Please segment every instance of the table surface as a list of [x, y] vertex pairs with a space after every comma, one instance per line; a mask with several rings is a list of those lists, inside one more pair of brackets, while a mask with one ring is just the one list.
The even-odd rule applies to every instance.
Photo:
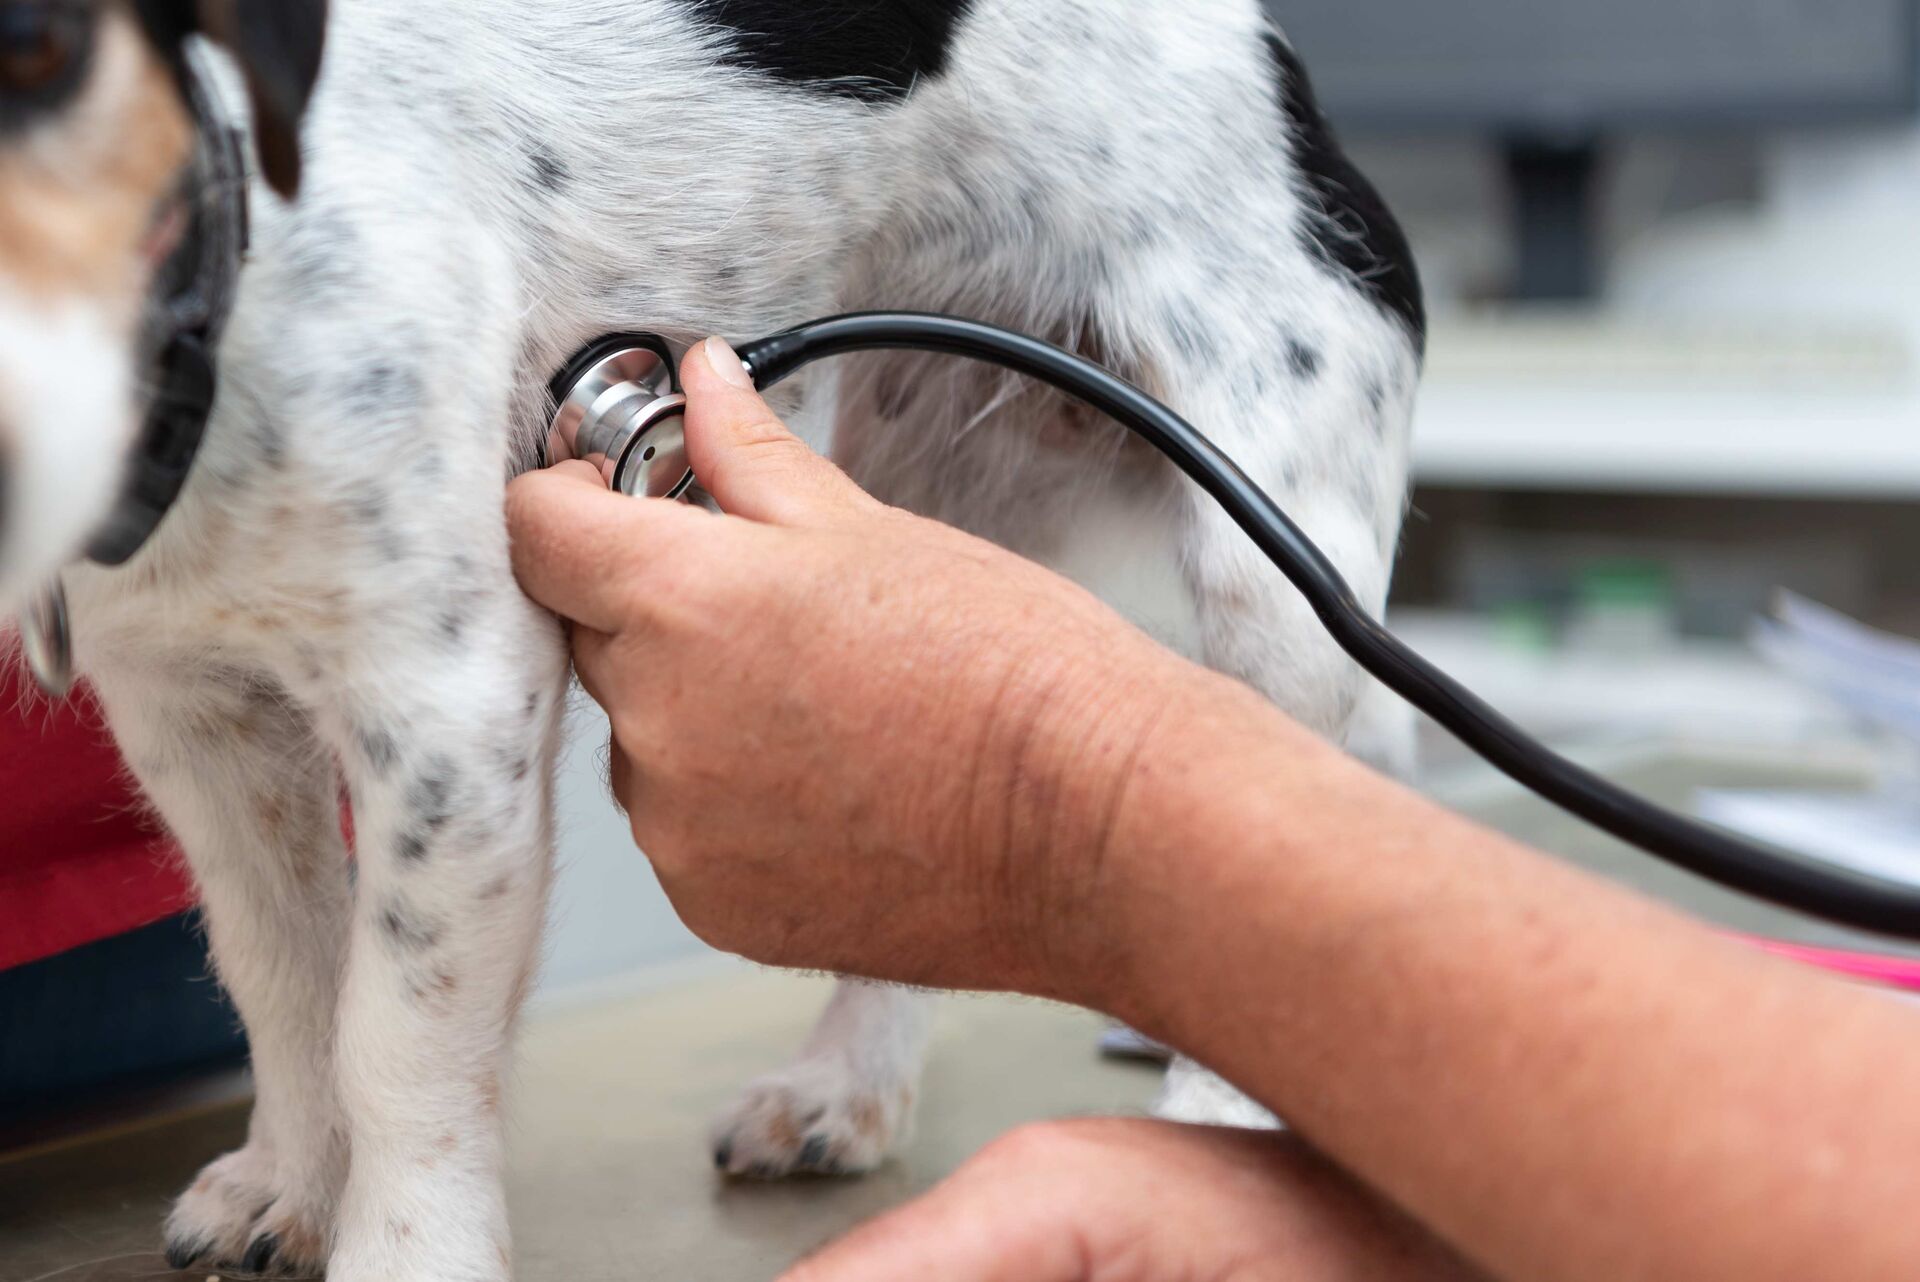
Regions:
[[[525, 1041], [514, 1088], [509, 1193], [521, 1282], [745, 1282], [772, 1278], [801, 1255], [872, 1215], [921, 1193], [991, 1139], [1022, 1122], [1057, 1116], [1141, 1112], [1158, 1089], [1155, 1070], [1101, 1061], [1094, 1048], [1103, 1023], [1090, 1015], [1031, 1001], [944, 998], [916, 1136], [903, 1158], [864, 1180], [755, 1185], [725, 1182], [714, 1173], [704, 1139], [708, 1121], [737, 1088], [796, 1048], [828, 991], [824, 981], [740, 969], [583, 1010], [536, 1018]], [[149, 1282], [174, 1276], [158, 1257], [159, 1229], [172, 1195], [191, 1181], [201, 1165], [240, 1143], [245, 1127], [244, 1108], [230, 1105], [157, 1122], [93, 1141], [0, 1162], [0, 1282]]]

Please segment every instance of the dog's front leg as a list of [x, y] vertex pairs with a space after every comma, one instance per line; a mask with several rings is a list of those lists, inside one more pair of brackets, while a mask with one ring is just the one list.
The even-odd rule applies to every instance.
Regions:
[[266, 674], [149, 659], [92, 673], [120, 745], [144, 789], [186, 852], [201, 894], [217, 970], [246, 1021], [258, 1094], [246, 1146], [207, 1167], [178, 1201], [167, 1224], [167, 1256], [175, 1266], [313, 1275], [323, 1263], [347, 1162], [347, 1141], [336, 1098], [330, 1045], [350, 912], [348, 865], [340, 821], [337, 774], [313, 726]]
[[335, 1282], [502, 1282], [512, 1271], [503, 1192], [501, 1094], [517, 1012], [532, 982], [551, 871], [551, 770], [565, 685], [564, 646], [556, 624], [535, 611], [514, 589], [502, 546], [496, 571], [453, 613], [439, 611], [435, 626], [386, 637], [352, 668], [328, 718], [350, 776], [360, 873], [351, 952], [340, 1017], [338, 1074], [352, 1141], [352, 1164], [329, 1276]]

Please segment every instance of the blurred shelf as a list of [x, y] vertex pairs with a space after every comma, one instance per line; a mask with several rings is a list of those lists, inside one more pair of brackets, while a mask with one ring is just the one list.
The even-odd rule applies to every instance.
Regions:
[[1742, 645], [1677, 640], [1649, 652], [1624, 654], [1567, 649], [1535, 650], [1506, 643], [1498, 626], [1476, 615], [1398, 609], [1391, 620], [1395, 631], [1420, 652], [1532, 732], [1560, 742], [1689, 738], [1729, 750], [1767, 745], [1782, 749], [1857, 739], [1851, 719], [1827, 699], [1788, 680]]
[[1649, 327], [1550, 313], [1440, 322], [1415, 429], [1415, 469], [1421, 483], [1447, 487], [1643, 493], [1908, 499], [1920, 496], [1920, 386], [1913, 377], [1911, 351], [1900, 336], [1874, 331]]

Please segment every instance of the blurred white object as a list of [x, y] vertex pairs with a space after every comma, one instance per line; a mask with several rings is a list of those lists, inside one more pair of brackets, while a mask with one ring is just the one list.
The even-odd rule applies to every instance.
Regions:
[[1836, 795], [1812, 793], [1704, 792], [1696, 800], [1696, 810], [1703, 819], [1778, 847], [1796, 851], [1834, 865], [1902, 883], [1920, 886], [1920, 820], [1913, 807], [1886, 795]]
[[1704, 792], [1695, 803], [1702, 817], [1732, 829], [1864, 873], [1920, 885], [1920, 643], [1871, 629], [1845, 616], [1790, 594], [1782, 594], [1756, 633], [1756, 647], [1782, 672], [1833, 700], [1881, 736], [1887, 748], [1883, 788], [1878, 792], [1858, 795], [1774, 792]]
[[1778, 595], [1771, 618], [1762, 620], [1756, 634], [1756, 647], [1781, 671], [1835, 700], [1863, 721], [1892, 735], [1911, 756], [1920, 753], [1920, 642], [1873, 630], [1843, 615], [1790, 593]]
[[[1409, 644], [1530, 731], [1562, 746], [1601, 745], [1675, 739], [1716, 748], [1791, 748], [1804, 753], [1810, 743], [1829, 744], [1852, 730], [1828, 701], [1807, 691], [1744, 648], [1725, 643], [1684, 641], [1657, 655], [1575, 651], [1511, 637], [1497, 620], [1464, 614], [1402, 610], [1394, 612], [1393, 626]], [[1458, 756], [1443, 736], [1429, 744], [1436, 767]]]

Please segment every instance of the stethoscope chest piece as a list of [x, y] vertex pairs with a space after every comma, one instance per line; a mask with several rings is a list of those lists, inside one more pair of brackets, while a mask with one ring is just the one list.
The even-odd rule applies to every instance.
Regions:
[[546, 447], [547, 466], [578, 458], [595, 466], [611, 489], [635, 497], [680, 499], [692, 489], [695, 479], [688, 459], [684, 427], [686, 398], [675, 390], [672, 355], [659, 340], [640, 336], [618, 336], [598, 341], [575, 358], [552, 384], [556, 407]]

